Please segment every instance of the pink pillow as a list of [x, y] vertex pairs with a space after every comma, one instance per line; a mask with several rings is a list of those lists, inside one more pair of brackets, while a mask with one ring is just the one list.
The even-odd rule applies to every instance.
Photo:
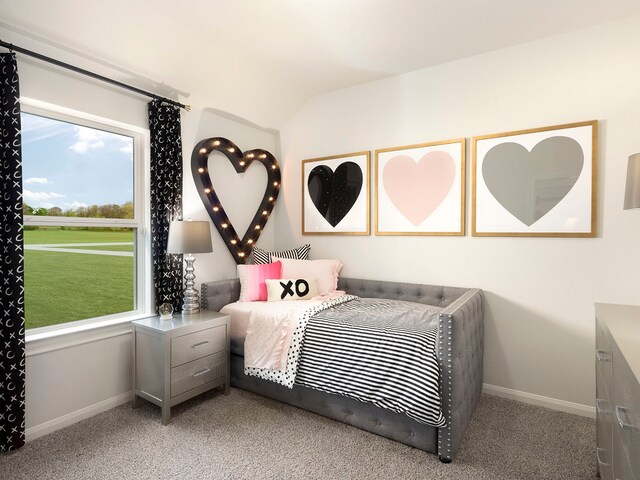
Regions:
[[314, 260], [297, 260], [272, 257], [273, 259], [282, 263], [282, 278], [315, 278], [318, 283], [318, 295], [326, 295], [333, 292], [337, 289], [337, 285], [338, 275], [343, 265], [340, 261], [328, 259]]
[[238, 265], [238, 274], [241, 286], [239, 302], [262, 301], [266, 301], [268, 298], [267, 286], [264, 280], [271, 279], [281, 279], [282, 264], [278, 261], [273, 263], [257, 265]]

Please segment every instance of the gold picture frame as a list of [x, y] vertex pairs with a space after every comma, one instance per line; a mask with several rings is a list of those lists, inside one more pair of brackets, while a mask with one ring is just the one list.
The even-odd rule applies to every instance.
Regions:
[[369, 150], [345, 154], [302, 160], [302, 235], [370, 235], [370, 171], [371, 155]]
[[465, 236], [466, 147], [466, 138], [455, 139], [380, 149], [375, 150], [375, 234], [381, 236], [390, 235]]
[[591, 238], [597, 236], [597, 194], [598, 120], [565, 124], [472, 137], [472, 236], [553, 237], [568, 237]]

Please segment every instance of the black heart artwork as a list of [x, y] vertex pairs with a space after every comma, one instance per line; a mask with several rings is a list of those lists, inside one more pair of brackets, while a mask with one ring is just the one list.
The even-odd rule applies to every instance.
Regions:
[[[281, 181], [281, 173], [276, 159], [270, 152], [260, 149], [251, 150], [243, 153], [235, 144], [226, 138], [216, 137], [200, 141], [193, 150], [191, 162], [192, 172], [198, 193], [214, 224], [237, 264], [245, 263], [262, 232], [273, 209], [279, 193]], [[209, 155], [215, 151], [219, 152], [225, 155], [239, 174], [245, 172], [254, 161], [262, 163], [266, 167], [268, 180], [263, 198], [250, 225], [242, 238], [239, 237], [224, 209], [213, 187], [208, 166]]]
[[319, 213], [334, 227], [344, 218], [354, 205], [359, 195], [363, 185], [363, 174], [360, 166], [353, 162], [344, 162], [337, 167], [334, 173], [330, 167], [324, 165], [316, 166], [309, 174], [307, 182], [310, 197]]

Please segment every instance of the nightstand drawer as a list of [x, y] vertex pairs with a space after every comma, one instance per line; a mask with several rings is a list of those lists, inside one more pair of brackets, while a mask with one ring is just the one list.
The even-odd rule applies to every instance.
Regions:
[[225, 325], [173, 338], [171, 341], [171, 367], [175, 367], [201, 358], [226, 349], [226, 327]]
[[226, 351], [222, 351], [217, 353], [195, 361], [171, 369], [171, 398], [175, 397], [181, 394], [219, 378], [226, 378]]

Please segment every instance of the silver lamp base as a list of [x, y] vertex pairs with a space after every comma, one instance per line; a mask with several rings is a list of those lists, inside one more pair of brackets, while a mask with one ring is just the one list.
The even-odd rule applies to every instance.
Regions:
[[195, 289], [195, 281], [194, 266], [193, 266], [195, 259], [191, 254], [186, 254], [184, 260], [186, 264], [185, 271], [185, 287], [183, 295], [183, 301], [182, 314], [187, 315], [196, 314], [200, 312], [199, 292]]

